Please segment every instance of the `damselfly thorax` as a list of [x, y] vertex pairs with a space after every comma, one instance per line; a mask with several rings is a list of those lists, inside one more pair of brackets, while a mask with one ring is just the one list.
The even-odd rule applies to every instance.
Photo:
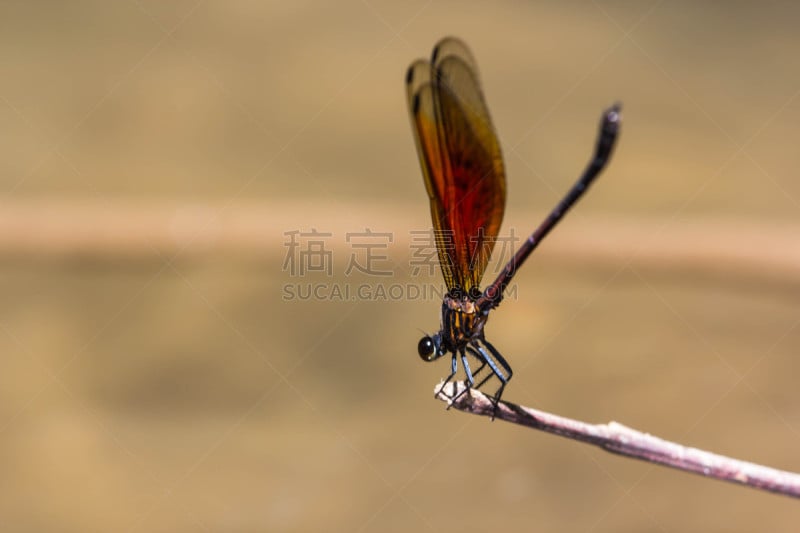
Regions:
[[448, 351], [455, 353], [463, 349], [470, 340], [479, 339], [483, 336], [483, 328], [489, 314], [482, 314], [473, 300], [468, 295], [448, 294], [443, 298], [441, 318], [441, 331], [443, 335], [442, 343]]

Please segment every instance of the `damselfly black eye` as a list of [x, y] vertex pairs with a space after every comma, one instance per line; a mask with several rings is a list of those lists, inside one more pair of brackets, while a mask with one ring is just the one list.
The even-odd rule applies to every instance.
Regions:
[[433, 356], [436, 348], [435, 344], [433, 340], [430, 336], [426, 336], [421, 339], [418, 344], [418, 353], [421, 358], [426, 361], [430, 361], [434, 358]]

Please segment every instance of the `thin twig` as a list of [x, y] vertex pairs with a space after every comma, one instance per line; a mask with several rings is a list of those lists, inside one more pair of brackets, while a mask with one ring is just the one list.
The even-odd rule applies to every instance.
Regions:
[[800, 475], [755, 464], [674, 443], [627, 427], [613, 421], [607, 424], [589, 424], [501, 400], [495, 413], [491, 399], [479, 391], [472, 389], [450, 401], [466, 387], [462, 381], [446, 385], [438, 397], [460, 411], [496, 418], [595, 445], [609, 452], [634, 458], [758, 489], [800, 498]]

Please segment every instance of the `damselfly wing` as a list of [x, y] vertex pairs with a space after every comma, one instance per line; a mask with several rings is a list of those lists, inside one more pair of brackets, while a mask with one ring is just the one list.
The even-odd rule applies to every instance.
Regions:
[[[612, 106], [603, 115], [595, 154], [584, 174], [551, 213], [524, 243], [490, 286], [482, 293], [479, 287], [501, 225], [505, 206], [506, 190], [504, 167], [499, 143], [484, 99], [474, 58], [465, 44], [456, 38], [448, 37], [437, 43], [430, 60], [418, 60], [411, 64], [406, 75], [407, 102], [429, 201], [437, 251], [447, 290], [442, 304], [440, 332], [423, 337], [418, 344], [418, 353], [426, 361], [433, 361], [448, 353], [452, 355], [451, 370], [442, 387], [456, 375], [458, 358], [462, 361], [468, 387], [475, 386], [475, 378], [486, 365], [492, 371], [478, 383], [478, 388], [495, 375], [501, 383], [494, 396], [495, 409], [513, 372], [506, 360], [485, 338], [484, 327], [490, 310], [498, 306], [516, 270], [589, 186], [609, 159], [618, 133], [620, 118], [618, 105]], [[470, 369], [468, 355], [476, 358], [481, 365], [474, 374]]]

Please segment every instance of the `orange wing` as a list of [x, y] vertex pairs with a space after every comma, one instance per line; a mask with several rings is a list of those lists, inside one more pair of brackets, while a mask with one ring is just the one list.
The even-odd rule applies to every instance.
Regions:
[[418, 60], [409, 67], [406, 79], [408, 104], [427, 191], [430, 198], [432, 219], [436, 234], [437, 250], [448, 290], [459, 288], [473, 294], [477, 291], [496, 239], [503, 216], [505, 203], [505, 177], [500, 147], [483, 96], [473, 59], [465, 44], [454, 38], [445, 38], [435, 47], [431, 61]]

